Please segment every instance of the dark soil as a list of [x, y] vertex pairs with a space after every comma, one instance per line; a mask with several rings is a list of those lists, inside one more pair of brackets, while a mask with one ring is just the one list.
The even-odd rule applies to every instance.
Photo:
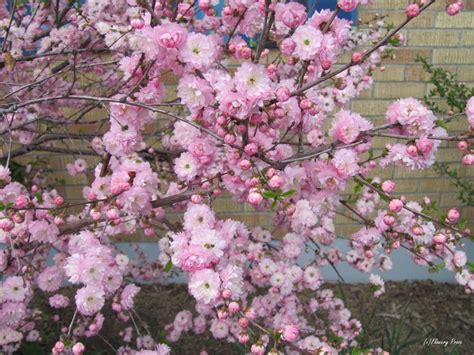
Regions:
[[[362, 322], [364, 331], [359, 340], [364, 348], [372, 348], [381, 347], [393, 354], [474, 354], [474, 302], [472, 296], [466, 295], [462, 287], [452, 284], [419, 281], [415, 282], [386, 282], [386, 293], [378, 299], [374, 299], [367, 284], [331, 284], [327, 286], [343, 299], [355, 318]], [[185, 286], [169, 285], [171, 286], [144, 286], [136, 300], [136, 310], [140, 319], [136, 322], [148, 325], [150, 334], [156, 339], [162, 339], [164, 326], [172, 322], [176, 313], [183, 309], [193, 310], [193, 300], [188, 294]], [[179, 342], [171, 344], [174, 354], [185, 355], [194, 355], [205, 349], [210, 354], [244, 354], [244, 348], [217, 341], [207, 334], [197, 336], [190, 334], [183, 335]], [[101, 333], [114, 347], [119, 347], [121, 343], [117, 336], [119, 330], [123, 328], [123, 323], [117, 321], [113, 323], [107, 321]], [[96, 338], [91, 341], [86, 341], [86, 354], [113, 354], [113, 350], [100, 339]], [[43, 353], [37, 346], [27, 346], [23, 348], [22, 354], [36, 354]], [[50, 343], [56, 340], [51, 333], [51, 337], [44, 336], [44, 352], [49, 354]], [[47, 299], [37, 300], [39, 307], [44, 309]], [[71, 314], [61, 314], [66, 323], [71, 320]], [[56, 332], [60, 325], [52, 326], [50, 322], [51, 332]]]

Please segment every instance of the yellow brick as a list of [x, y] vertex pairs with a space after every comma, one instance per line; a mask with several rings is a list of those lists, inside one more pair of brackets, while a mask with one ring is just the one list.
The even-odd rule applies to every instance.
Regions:
[[404, 79], [405, 71], [405, 67], [403, 66], [394, 66], [390, 65], [386, 67], [386, 68], [383, 72], [379, 71], [375, 72], [374, 76], [374, 80], [377, 82], [384, 81], [403, 81]]
[[219, 198], [214, 202], [213, 207], [216, 212], [242, 212], [242, 204], [235, 201], [229, 198]]
[[474, 16], [472, 12], [465, 11], [461, 13], [456, 16], [449, 16], [446, 14], [441, 12], [436, 15], [436, 27], [441, 28], [465, 28], [471, 30], [474, 28]]
[[371, 87], [368, 89], [363, 91], [359, 96], [360, 99], [371, 99], [373, 96], [373, 87]]
[[394, 168], [392, 167], [389, 167], [385, 168], [377, 168], [373, 170], [373, 176], [376, 176], [382, 179], [383, 180], [387, 180], [392, 178], [394, 172]]
[[429, 31], [425, 30], [413, 30], [408, 32], [408, 46], [418, 46], [441, 47], [455, 46], [458, 44], [459, 36], [459, 31], [433, 30]]
[[406, 178], [417, 179], [431, 177], [439, 177], [439, 176], [436, 172], [431, 169], [419, 170], [410, 170], [405, 168], [399, 167], [395, 169], [394, 173], [394, 177], [395, 179]]
[[[460, 43], [461, 46], [469, 47], [470, 46], [474, 46], [474, 30], [470, 30], [472, 31], [462, 31], [462, 35]], [[474, 14], [473, 15], [474, 17]]]
[[430, 74], [425, 71], [421, 65], [414, 65], [412, 66], [407, 66], [406, 69], [406, 79], [409, 81], [425, 81], [429, 80], [430, 76]]
[[[360, 20], [364, 23], [369, 22], [373, 22], [376, 13], [380, 13], [386, 16], [384, 20], [385, 24], [388, 25], [392, 24], [396, 26], [404, 21], [406, 18], [405, 12], [401, 11], [387, 11], [387, 9], [383, 9], [382, 11], [366, 11], [361, 12], [359, 16]], [[428, 28], [433, 27], [433, 14], [428, 12], [415, 19], [410, 22], [404, 29], [421, 28]], [[369, 9], [373, 10], [373, 6]]]
[[433, 64], [474, 64], [474, 48], [468, 48], [470, 49], [462, 48], [458, 48], [454, 49], [434, 49], [433, 54]]
[[457, 71], [459, 79], [464, 82], [474, 81], [474, 71], [472, 67], [473, 66], [466, 66], [464, 67], [458, 67]]
[[397, 187], [396, 192], [399, 194], [403, 194], [417, 192], [418, 188], [417, 183], [418, 179], [397, 179], [396, 181]]
[[438, 161], [443, 162], [457, 162], [461, 160], [462, 159], [462, 155], [459, 151], [459, 150], [452, 148], [447, 148], [443, 149], [439, 149], [437, 156]]
[[359, 113], [363, 116], [384, 116], [388, 105], [392, 100], [361, 100], [359, 99], [352, 102], [352, 110]]
[[411, 48], [405, 48], [401, 49], [396, 49], [395, 54], [396, 57], [395, 60], [388, 61], [389, 64], [415, 64], [415, 60], [417, 56], [426, 57], [430, 57], [431, 55], [431, 51], [430, 49], [420, 48], [415, 49]]
[[361, 225], [353, 224], [349, 225], [340, 225], [336, 226], [336, 233], [338, 236], [345, 237], [349, 237], [356, 232], [361, 229]]
[[374, 98], [391, 98], [396, 99], [411, 96], [417, 98], [421, 98], [424, 96], [425, 88], [425, 83], [411, 83], [407, 84], [405, 83], [401, 84], [387, 83], [376, 83], [375, 85]]
[[459, 199], [459, 193], [442, 193], [441, 196], [440, 207], [458, 207], [462, 205], [462, 203]]
[[381, 9], [385, 10], [390, 9], [405, 9], [408, 4], [408, 0], [378, 0], [374, 2], [374, 3], [371, 7], [371, 9]]
[[419, 181], [419, 192], [451, 192], [456, 191], [455, 189], [448, 178], [440, 178], [436, 179], [424, 179]]

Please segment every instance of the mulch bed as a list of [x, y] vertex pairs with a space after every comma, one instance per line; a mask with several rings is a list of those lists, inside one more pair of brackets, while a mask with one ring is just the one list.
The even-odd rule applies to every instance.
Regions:
[[[338, 297], [344, 299], [353, 316], [363, 322], [364, 332], [359, 340], [364, 347], [381, 347], [393, 354], [474, 354], [474, 302], [472, 296], [466, 295], [462, 287], [458, 285], [428, 281], [414, 282], [386, 282], [386, 293], [378, 299], [374, 299], [367, 284], [331, 284], [326, 286], [332, 289]], [[184, 309], [193, 310], [193, 299], [188, 295], [185, 285], [169, 285], [167, 286], [143, 286], [136, 300], [136, 310], [141, 320], [149, 326], [149, 332], [157, 339], [163, 336], [163, 328], [173, 320], [176, 313]], [[174, 354], [186, 355], [199, 354], [201, 350], [207, 350], [209, 354], [243, 354], [242, 348], [215, 340], [207, 333], [203, 335], [184, 334], [177, 343], [171, 344]], [[22, 354], [34, 354], [49, 353], [50, 343], [56, 340], [53, 334], [60, 325], [54, 325], [45, 321], [44, 326], [51, 326], [51, 337], [45, 336], [41, 347], [26, 344], [22, 349]], [[101, 333], [112, 345], [117, 347], [121, 344], [117, 334], [123, 324], [107, 321]], [[86, 354], [113, 354], [113, 350], [100, 339], [96, 338], [86, 342]], [[40, 297], [35, 301], [40, 308], [45, 309], [47, 302], [45, 297]], [[71, 314], [62, 314], [65, 323], [71, 319]]]

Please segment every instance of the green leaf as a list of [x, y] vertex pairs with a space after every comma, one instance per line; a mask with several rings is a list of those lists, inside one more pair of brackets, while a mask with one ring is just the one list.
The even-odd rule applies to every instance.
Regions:
[[168, 273], [169, 272], [170, 272], [173, 266], [172, 262], [170, 261], [172, 260], [168, 261], [164, 268], [164, 271]]
[[264, 198], [269, 199], [273, 199], [278, 197], [280, 195], [277, 192], [273, 191], [264, 191], [262, 195]]
[[474, 262], [469, 262], [467, 263], [468, 269], [472, 274], [474, 271]]
[[289, 190], [283, 193], [283, 194], [280, 196], [284, 198], [289, 197], [293, 195], [297, 192], [295, 189], [290, 189], [292, 190]]
[[42, 203], [43, 201], [41, 191], [40, 193], [39, 191], [35, 193], [35, 196], [38, 202], [38, 203]]
[[257, 48], [258, 42], [256, 40], [252, 39], [250, 39], [249, 42], [249, 47], [252, 48]]
[[276, 200], [272, 202], [271, 209], [274, 210], [277, 204], [277, 200]]
[[0, 203], [0, 212], [4, 211], [6, 207], [5, 206], [1, 201]]
[[435, 121], [437, 127], [441, 127], [447, 129], [448, 129], [447, 125], [445, 121], [441, 119]]

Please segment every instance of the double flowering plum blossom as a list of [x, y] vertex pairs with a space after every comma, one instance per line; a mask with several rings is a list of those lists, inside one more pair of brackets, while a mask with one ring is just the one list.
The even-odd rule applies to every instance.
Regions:
[[[350, 102], [372, 87], [375, 75], [406, 41], [398, 31], [386, 31], [383, 15], [376, 14], [365, 30], [336, 15], [340, 11], [349, 12], [374, 3], [370, 0], [339, 0], [337, 12], [328, 9], [312, 12], [295, 1], [228, 0], [220, 11], [218, 1], [185, 2], [108, 0], [58, 3], [56, 7], [33, 1], [17, 1], [12, 7], [0, 2], [2, 53], [0, 60], [0, 135], [3, 142], [0, 159], [0, 352], [9, 354], [19, 350], [22, 341], [39, 342], [46, 338], [43, 314], [32, 305], [37, 293], [45, 294], [59, 331], [50, 351], [54, 354], [81, 354], [89, 352], [87, 338], [101, 336], [108, 319], [117, 326], [117, 354], [167, 354], [184, 333], [205, 334], [233, 343], [238, 342], [251, 354], [357, 352], [362, 325], [325, 284], [321, 267], [337, 267], [343, 262], [366, 274], [375, 297], [384, 297], [383, 272], [397, 268], [390, 255], [397, 249], [407, 250], [414, 263], [434, 271], [446, 267], [468, 294], [474, 290], [474, 273], [462, 246], [471, 235], [458, 208], [441, 211], [428, 198], [414, 202], [397, 193], [396, 181], [377, 179], [373, 169], [394, 166], [416, 170], [433, 166], [442, 141], [457, 141], [460, 162], [473, 166], [474, 98], [468, 99], [460, 110], [440, 116], [416, 98], [402, 98], [388, 105], [384, 124], [378, 126], [350, 109]], [[135, 302], [144, 283], [162, 283], [181, 273], [195, 302], [177, 313], [174, 320], [162, 329], [169, 346], [154, 338], [137, 318]], [[273, 228], [253, 227], [215, 213], [214, 208], [223, 195], [252, 210], [268, 211]], [[334, 220], [338, 213], [349, 214], [361, 227], [346, 238], [350, 251], [342, 253], [333, 242], [341, 234]], [[114, 244], [119, 236], [155, 242], [160, 254], [155, 261], [136, 245], [131, 247], [137, 256], [127, 255]], [[64, 170], [82, 185], [82, 196], [65, 191], [54, 171], [65, 160]], [[397, 30], [422, 15], [432, 2], [410, 2], [403, 14], [406, 18]], [[466, 130], [458, 135], [449, 134], [445, 122], [467, 116]], [[462, 0], [447, 0], [446, 13], [452, 16], [463, 10]], [[53, 158], [22, 166], [39, 152]], [[379, 153], [373, 143], [382, 136], [386, 149]], [[53, 164], [54, 154], [68, 155]]]

